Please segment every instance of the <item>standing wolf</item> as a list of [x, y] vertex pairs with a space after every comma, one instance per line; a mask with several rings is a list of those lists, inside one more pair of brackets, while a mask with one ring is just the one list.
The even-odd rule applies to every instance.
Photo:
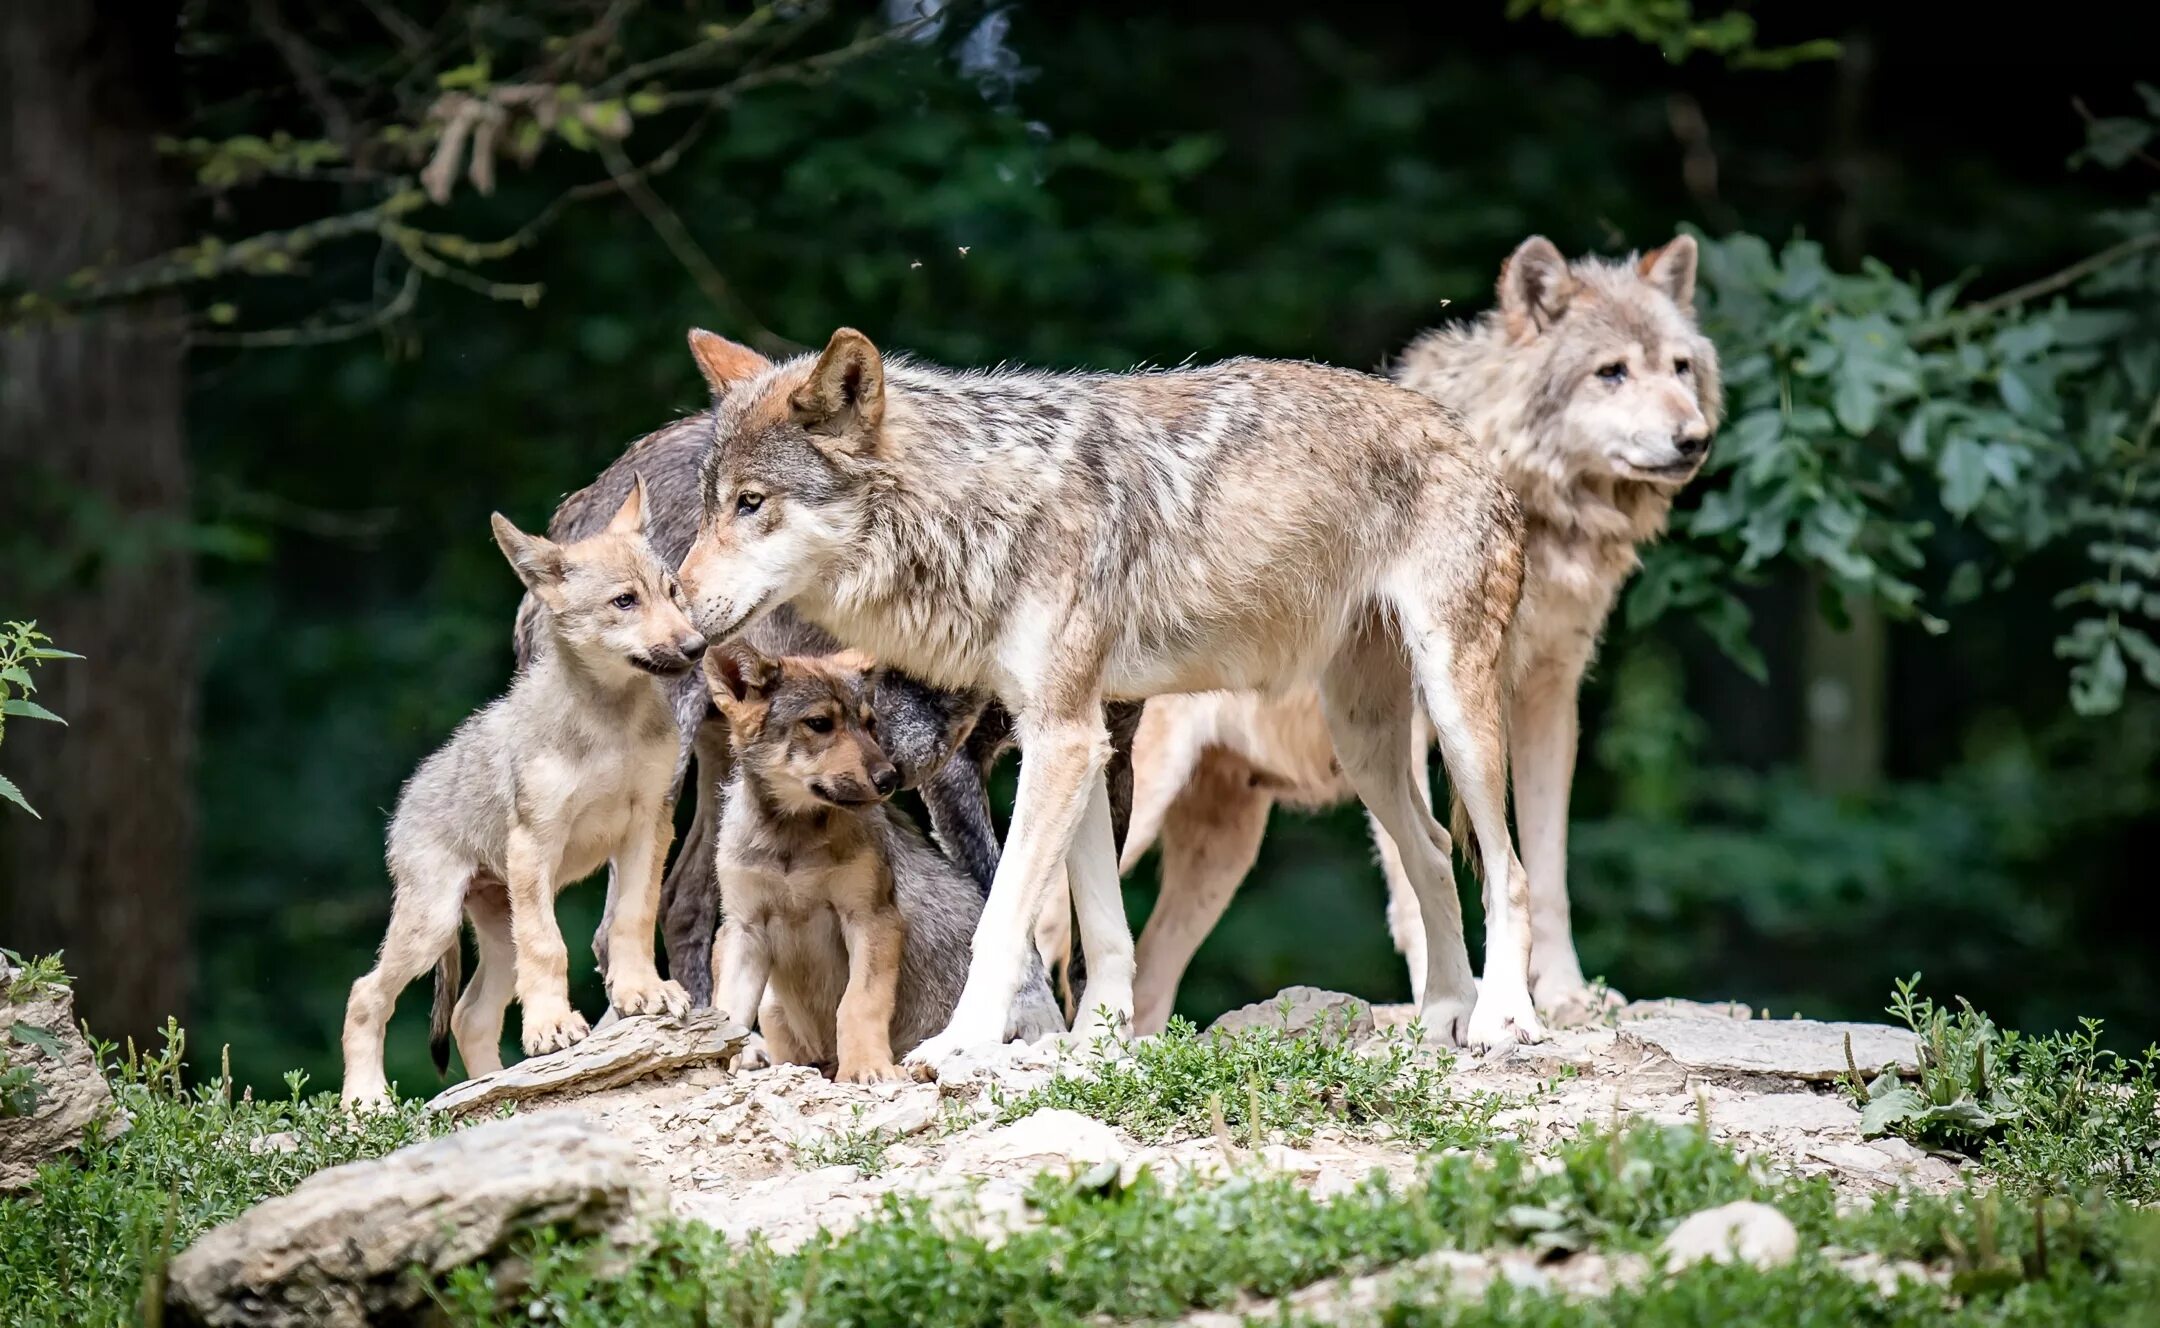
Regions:
[[[680, 573], [702, 628], [723, 640], [780, 604], [932, 685], [992, 690], [1012, 715], [1024, 758], [1012, 828], [975, 940], [968, 981], [950, 1024], [909, 1056], [931, 1066], [960, 1048], [998, 1041], [1023, 972], [1030, 929], [1061, 860], [1066, 861], [1087, 975], [1080, 1034], [1122, 1026], [1132, 1016], [1132, 944], [1119, 893], [1107, 790], [1103, 701], [1221, 688], [1280, 689], [1318, 678], [1334, 745], [1362, 800], [1400, 845], [1427, 931], [1424, 1018], [1435, 1035], [1486, 1046], [1542, 1036], [1528, 993], [1527, 883], [1506, 824], [1502, 656], [1522, 586], [1521, 506], [1452, 414], [1426, 398], [1366, 375], [1304, 363], [1235, 361], [1200, 369], [1119, 375], [948, 371], [884, 357], [859, 331], [840, 329], [821, 354], [774, 365], [742, 349], [739, 381], [724, 388], [702, 476], [702, 526]], [[1447, 856], [1451, 840], [1427, 809], [1410, 731], [1420, 698], [1435, 721], [1447, 766], [1467, 808], [1488, 882], [1490, 939], [1482, 994], [1473, 983]]]
[[[1566, 888], [1566, 815], [1578, 740], [1577, 692], [1619, 588], [1639, 564], [1638, 547], [1662, 533], [1673, 497], [1702, 466], [1722, 409], [1717, 356], [1694, 322], [1697, 243], [1684, 234], [1634, 262], [1568, 261], [1542, 236], [1526, 240], [1501, 268], [1497, 309], [1474, 321], [1428, 332], [1412, 344], [1393, 371], [1398, 382], [1459, 408], [1521, 499], [1527, 521], [1528, 575], [1508, 654], [1511, 687], [1508, 718], [1517, 822], [1529, 877], [1532, 989], [1541, 1010], [1573, 1010], [1589, 998], [1572, 939]], [[1161, 897], [1139, 942], [1136, 1028], [1156, 1032], [1168, 1017], [1182, 973], [1253, 863], [1272, 802], [1314, 807], [1336, 804], [1354, 791], [1333, 763], [1319, 695], [1308, 689], [1279, 696], [1229, 695], [1167, 697], [1150, 704], [1136, 738], [1133, 822], [1123, 850], [1126, 869], [1161, 835]], [[1375, 829], [1390, 883], [1390, 926], [1418, 991], [1424, 976], [1425, 933], [1392, 843]]]

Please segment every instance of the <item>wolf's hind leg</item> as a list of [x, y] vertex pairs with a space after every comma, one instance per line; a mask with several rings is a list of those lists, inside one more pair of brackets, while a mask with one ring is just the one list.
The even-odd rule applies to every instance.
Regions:
[[452, 1017], [452, 1033], [468, 1076], [477, 1077], [502, 1069], [501, 1040], [507, 1008], [515, 995], [515, 949], [512, 937], [510, 908], [506, 889], [498, 881], [479, 882], [469, 895], [465, 906], [474, 930], [478, 958], [471, 982], [459, 1000]]
[[343, 1073], [340, 1098], [349, 1105], [369, 1105], [388, 1100], [383, 1063], [385, 1028], [398, 996], [413, 980], [433, 969], [448, 948], [457, 944], [469, 866], [446, 857], [394, 866], [397, 879], [390, 920], [376, 965], [352, 984], [342, 1033]]
[[1203, 756], [1159, 820], [1162, 849], [1159, 898], [1138, 940], [1134, 1031], [1147, 1036], [1164, 1030], [1183, 975], [1201, 943], [1214, 929], [1257, 858], [1274, 797], [1253, 783], [1251, 766], [1241, 758], [1217, 748]]

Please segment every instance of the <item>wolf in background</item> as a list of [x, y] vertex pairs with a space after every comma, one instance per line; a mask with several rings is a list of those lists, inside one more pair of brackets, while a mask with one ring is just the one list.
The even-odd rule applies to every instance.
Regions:
[[[934, 686], [995, 691], [1014, 720], [1023, 756], [1013, 827], [976, 935], [968, 983], [948, 1028], [912, 1053], [922, 1065], [1000, 1038], [1023, 973], [1031, 927], [1062, 860], [1069, 875], [1087, 976], [1080, 1035], [1121, 1027], [1132, 1015], [1132, 948], [1119, 891], [1107, 788], [1103, 701], [1203, 690], [1285, 688], [1317, 679], [1335, 746], [1350, 781], [1402, 850], [1427, 934], [1423, 1018], [1434, 1035], [1488, 1046], [1542, 1035], [1528, 992], [1527, 880], [1513, 850], [1506, 814], [1502, 657], [1522, 587], [1521, 505], [1452, 413], [1427, 398], [1367, 375], [1305, 363], [1234, 361], [1206, 368], [1133, 374], [959, 373], [884, 357], [862, 333], [840, 329], [821, 353], [776, 365], [738, 347], [701, 475], [702, 523], [680, 573], [702, 628], [723, 641], [780, 605]], [[1420, 699], [1434, 723], [1487, 873], [1490, 927], [1483, 992], [1472, 981], [1448, 859], [1450, 836], [1430, 815], [1410, 730]]]
[[[1392, 370], [1396, 381], [1458, 409], [1520, 498], [1526, 519], [1528, 572], [1507, 655], [1510, 687], [1507, 721], [1518, 831], [1530, 884], [1531, 982], [1540, 1009], [1571, 1014], [1591, 999], [1573, 943], [1566, 887], [1567, 809], [1578, 742], [1578, 690], [1620, 588], [1639, 564], [1639, 547], [1663, 532], [1673, 497], [1703, 466], [1722, 406], [1717, 352], [1696, 326], [1693, 303], [1698, 251], [1693, 237], [1682, 235], [1636, 260], [1566, 259], [1542, 236], [1525, 240], [1501, 268], [1496, 309], [1475, 320], [1429, 331], [1412, 343]], [[1162, 697], [1150, 703], [1135, 739], [1135, 806], [1121, 866], [1128, 871], [1160, 837], [1161, 896], [1139, 941], [1136, 1028], [1157, 1032], [1168, 1018], [1183, 971], [1253, 864], [1272, 803], [1313, 808], [1335, 805], [1354, 793], [1331, 751], [1319, 693], [1310, 687], [1286, 693]], [[1426, 932], [1393, 843], [1377, 824], [1373, 835], [1389, 881], [1389, 925], [1418, 993], [1424, 988]]]

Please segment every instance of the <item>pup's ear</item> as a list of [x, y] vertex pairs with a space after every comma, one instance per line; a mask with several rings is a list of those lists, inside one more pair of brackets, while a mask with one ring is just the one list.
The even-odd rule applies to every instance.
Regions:
[[694, 328], [687, 334], [690, 350], [715, 397], [725, 396], [732, 387], [757, 376], [771, 367], [771, 361], [755, 350], [702, 329]]
[[808, 380], [788, 398], [794, 419], [815, 434], [832, 438], [828, 450], [857, 454], [873, 449], [884, 409], [884, 378], [881, 355], [865, 334], [848, 327], [836, 331], [810, 372]]
[[642, 534], [645, 528], [646, 496], [646, 486], [641, 473], [635, 473], [632, 486], [626, 498], [605, 529], [608, 534], [629, 535]]
[[551, 610], [560, 610], [562, 603], [562, 581], [566, 570], [561, 546], [545, 538], [524, 533], [498, 511], [491, 515], [491, 527], [496, 541], [522, 582]]
[[1684, 311], [1692, 313], [1699, 254], [1697, 242], [1693, 236], [1682, 233], [1666, 244], [1643, 255], [1638, 262], [1637, 269], [1643, 279], [1666, 294]]
[[779, 666], [745, 643], [736, 641], [707, 654], [704, 665], [709, 687], [715, 700], [724, 710], [765, 700], [779, 677]]
[[1548, 238], [1534, 235], [1523, 241], [1503, 264], [1498, 284], [1499, 304], [1510, 330], [1519, 333], [1546, 328], [1563, 313], [1573, 285], [1564, 257]]

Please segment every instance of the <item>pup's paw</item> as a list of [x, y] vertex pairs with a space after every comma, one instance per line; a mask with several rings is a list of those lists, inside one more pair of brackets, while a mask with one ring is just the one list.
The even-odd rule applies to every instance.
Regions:
[[659, 979], [656, 975], [627, 976], [609, 986], [610, 1005], [624, 1016], [654, 1014], [684, 1015], [690, 1010], [691, 1002], [687, 992], [676, 981]]
[[756, 1070], [770, 1068], [774, 1061], [764, 1040], [760, 1034], [752, 1033], [735, 1059], [734, 1068], [738, 1071]]
[[909, 1078], [898, 1065], [886, 1061], [850, 1064], [842, 1063], [835, 1077], [842, 1082], [865, 1084], [874, 1083], [900, 1082]]
[[574, 1010], [565, 1007], [558, 1011], [543, 1011], [537, 1014], [527, 1009], [520, 1040], [527, 1056], [545, 1055], [568, 1048], [588, 1036], [590, 1029], [586, 1019]]

